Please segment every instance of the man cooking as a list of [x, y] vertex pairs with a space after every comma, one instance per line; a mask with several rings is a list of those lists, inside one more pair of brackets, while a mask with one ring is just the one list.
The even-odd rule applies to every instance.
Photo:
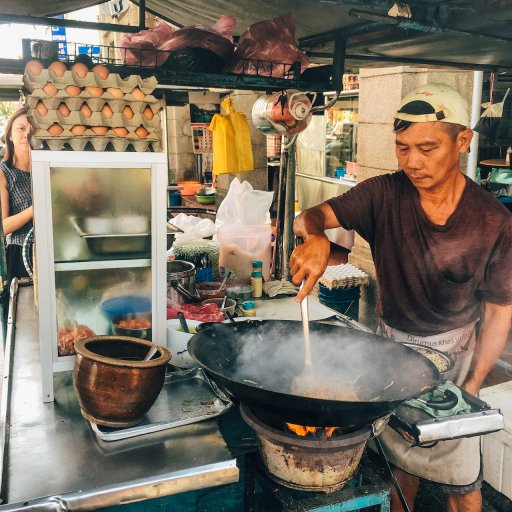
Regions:
[[[477, 394], [485, 378], [504, 348], [511, 327], [512, 311], [512, 214], [494, 198], [465, 176], [460, 169], [460, 155], [468, 150], [473, 134], [470, 128], [467, 104], [458, 92], [446, 85], [428, 84], [418, 87], [404, 98], [395, 117], [395, 149], [401, 171], [368, 179], [342, 195], [302, 212], [295, 220], [294, 230], [305, 242], [296, 248], [289, 262], [294, 284], [306, 282], [296, 298], [300, 302], [310, 291], [327, 266], [330, 246], [324, 230], [341, 226], [348, 230], [353, 229], [369, 243], [376, 269], [378, 288], [377, 312], [380, 333], [395, 340], [424, 344], [452, 354], [457, 362], [449, 378], [471, 394]], [[439, 483], [441, 490], [447, 494], [448, 510], [452, 512], [481, 512], [481, 457], [478, 437], [440, 442], [433, 448], [412, 447], [389, 427], [380, 435], [385, 452], [395, 467], [394, 471], [412, 511], [420, 477]], [[403, 511], [397, 495], [392, 492], [392, 511]]]

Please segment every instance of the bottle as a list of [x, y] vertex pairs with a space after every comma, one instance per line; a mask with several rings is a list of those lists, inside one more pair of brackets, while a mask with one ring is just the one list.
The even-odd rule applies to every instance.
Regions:
[[252, 301], [244, 301], [242, 304], [243, 317], [255, 317], [256, 315], [255, 303]]
[[262, 297], [263, 292], [262, 285], [263, 285], [262, 272], [260, 271], [253, 271], [251, 274], [251, 278], [252, 294], [253, 298], [258, 298]]

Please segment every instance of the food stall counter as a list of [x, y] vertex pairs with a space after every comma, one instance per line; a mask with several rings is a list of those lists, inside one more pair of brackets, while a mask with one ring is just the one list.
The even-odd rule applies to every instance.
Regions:
[[9, 324], [16, 333], [12, 338], [12, 345], [7, 341], [2, 397], [3, 445], [2, 500], [5, 505], [0, 506], [0, 510], [51, 511], [91, 510], [163, 497], [183, 492], [237, 482], [239, 478], [239, 469], [224, 440], [215, 419], [115, 442], [107, 443], [96, 438], [88, 423], [81, 415], [73, 386], [71, 371], [55, 374], [55, 402], [42, 403], [41, 370], [36, 311], [34, 307], [32, 286], [19, 286], [17, 319], [11, 319]]

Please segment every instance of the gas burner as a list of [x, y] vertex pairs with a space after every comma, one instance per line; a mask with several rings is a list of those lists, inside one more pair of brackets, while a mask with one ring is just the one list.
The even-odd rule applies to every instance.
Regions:
[[[273, 480], [284, 486], [299, 490], [318, 491], [329, 493], [343, 488], [356, 473], [367, 441], [376, 434], [374, 426], [364, 427], [354, 432], [344, 433], [339, 429], [329, 438], [324, 431], [321, 436], [301, 436], [289, 431], [282, 423], [278, 427], [275, 420], [268, 423], [268, 414], [250, 407], [242, 403], [240, 407], [242, 418], [255, 430], [258, 442], [260, 456], [266, 469]], [[387, 418], [379, 424], [379, 430], [386, 424]]]

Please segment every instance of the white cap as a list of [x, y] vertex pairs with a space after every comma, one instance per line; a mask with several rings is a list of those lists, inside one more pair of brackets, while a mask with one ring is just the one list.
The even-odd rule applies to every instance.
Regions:
[[462, 126], [469, 127], [469, 115], [468, 104], [458, 91], [446, 85], [442, 84], [428, 83], [417, 87], [410, 93], [404, 97], [394, 118], [416, 123], [437, 121], [462, 125]]

